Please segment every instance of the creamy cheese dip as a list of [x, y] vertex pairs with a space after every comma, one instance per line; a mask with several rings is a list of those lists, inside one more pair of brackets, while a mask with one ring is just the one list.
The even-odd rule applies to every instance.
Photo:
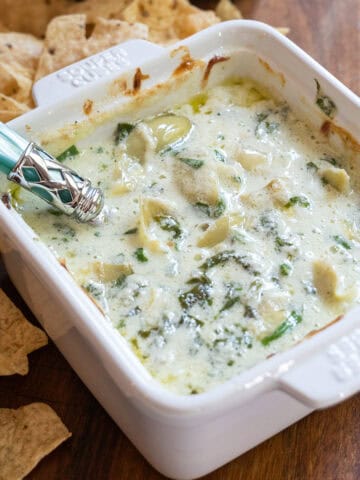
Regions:
[[79, 143], [60, 159], [104, 190], [109, 218], [94, 225], [81, 225], [51, 210], [39, 200], [22, 193], [26, 201], [20, 207], [24, 218], [58, 257], [66, 259], [66, 265], [77, 281], [98, 303], [116, 331], [126, 339], [134, 352], [152, 375], [169, 389], [180, 394], [196, 394], [219, 384], [268, 357], [297, 343], [310, 332], [325, 326], [359, 302], [358, 288], [360, 249], [360, 197], [355, 185], [351, 164], [344, 153], [335, 152], [329, 146], [325, 137], [296, 118], [286, 103], [270, 98], [247, 80], [215, 87], [166, 113], [174, 114], [133, 124], [119, 124], [117, 128]]

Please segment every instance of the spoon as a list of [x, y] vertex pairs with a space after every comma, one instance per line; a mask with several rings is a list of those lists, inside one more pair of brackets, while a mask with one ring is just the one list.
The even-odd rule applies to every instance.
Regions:
[[7, 175], [8, 180], [12, 181], [36, 195], [58, 210], [80, 222], [87, 222], [98, 216], [103, 209], [104, 199], [102, 191], [91, 186], [91, 182], [58, 161], [36, 144], [25, 139], [0, 121], [0, 171]]

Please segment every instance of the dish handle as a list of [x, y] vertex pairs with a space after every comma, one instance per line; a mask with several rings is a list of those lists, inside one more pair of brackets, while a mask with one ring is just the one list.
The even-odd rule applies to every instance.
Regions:
[[313, 342], [313, 347], [308, 357], [302, 356], [301, 361], [298, 365], [295, 365], [279, 378], [280, 388], [311, 408], [316, 409], [326, 408], [342, 401], [360, 391], [360, 307], [351, 311], [339, 321], [322, 332], [319, 336], [315, 335], [309, 342]]
[[122, 72], [135, 67], [141, 63], [159, 55], [164, 52], [164, 48], [144, 40], [130, 40], [115, 46], [65, 67], [38, 80], [33, 87], [33, 98], [37, 106], [53, 103], [66, 98], [71, 94], [90, 84], [94, 84], [104, 78], [110, 78], [117, 75]]

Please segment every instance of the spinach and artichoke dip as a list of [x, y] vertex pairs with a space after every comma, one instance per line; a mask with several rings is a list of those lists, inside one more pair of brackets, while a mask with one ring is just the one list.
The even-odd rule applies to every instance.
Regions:
[[358, 289], [360, 250], [360, 199], [347, 153], [332, 150], [324, 135], [297, 119], [287, 104], [269, 97], [250, 81], [243, 80], [214, 87], [159, 115], [132, 123], [119, 123], [105, 135], [92, 137], [73, 146], [58, 158], [103, 188], [108, 212], [104, 220], [91, 225], [78, 224], [28, 196], [21, 206], [23, 217], [65, 263], [77, 281], [98, 304], [114, 327], [128, 342], [131, 348], [151, 374], [169, 389], [180, 394], [196, 394], [221, 383], [275, 353], [294, 345], [311, 332], [325, 326], [359, 302]]

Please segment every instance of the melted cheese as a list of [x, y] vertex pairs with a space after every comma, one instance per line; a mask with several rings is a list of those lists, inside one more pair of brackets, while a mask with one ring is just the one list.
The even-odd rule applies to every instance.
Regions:
[[345, 153], [332, 151], [324, 138], [298, 119], [285, 103], [250, 93], [258, 90], [249, 81], [233, 85], [224, 85], [208, 91], [199, 106], [193, 101], [175, 108], [170, 113], [188, 118], [192, 124], [192, 131], [183, 141], [159, 150], [151, 129], [141, 122], [131, 134], [140, 131], [144, 151], [136, 153], [136, 137], [128, 150], [125, 138], [115, 146], [112, 131], [100, 141], [94, 137], [78, 145], [81, 153], [66, 162], [103, 189], [111, 215], [105, 223], [96, 225], [78, 225], [63, 216], [53, 216], [41, 202], [27, 197], [21, 214], [46, 243], [63, 259], [74, 276], [100, 304], [114, 327], [114, 334], [121, 334], [151, 374], [168, 388], [180, 394], [199, 393], [225, 381], [269, 356], [290, 347], [312, 331], [322, 327], [359, 302], [358, 287], [360, 266], [359, 195], [352, 183]]

